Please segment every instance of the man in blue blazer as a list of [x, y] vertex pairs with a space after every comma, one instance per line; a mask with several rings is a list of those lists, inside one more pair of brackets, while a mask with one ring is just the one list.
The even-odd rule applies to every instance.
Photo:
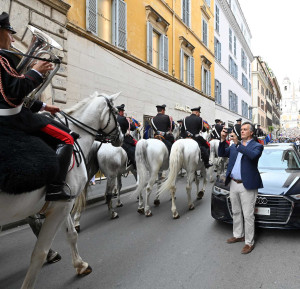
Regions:
[[258, 169], [258, 161], [263, 151], [263, 146], [254, 140], [253, 137], [255, 130], [254, 126], [249, 122], [244, 122], [241, 127], [241, 137], [242, 141], [240, 142], [236, 134], [232, 132], [229, 137], [234, 143], [229, 147], [225, 140], [228, 134], [227, 130], [225, 128], [221, 133], [221, 139], [218, 151], [219, 157], [229, 157], [229, 163], [227, 168], [225, 185], [226, 184], [230, 183], [230, 198], [232, 206], [233, 220], [233, 237], [227, 240], [227, 243], [233, 243], [245, 241], [245, 245], [241, 253], [246, 254], [250, 253], [254, 247], [254, 237], [255, 221], [254, 212], [258, 189], [263, 187], [262, 181]]

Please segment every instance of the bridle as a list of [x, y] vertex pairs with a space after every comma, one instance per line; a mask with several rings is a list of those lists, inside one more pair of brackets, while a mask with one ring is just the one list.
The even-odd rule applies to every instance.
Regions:
[[[103, 128], [100, 128], [97, 130], [83, 123], [77, 119], [69, 115], [62, 111], [58, 112], [65, 118], [65, 125], [69, 126], [68, 125], [68, 121], [72, 122], [73, 124], [86, 132], [94, 137], [97, 141], [104, 142], [114, 142], [118, 141], [120, 136], [117, 119], [116, 120], [116, 115], [117, 113], [115, 109], [112, 105], [110, 101], [106, 96], [102, 95], [99, 95], [103, 97], [104, 97], [108, 106], [109, 110], [109, 118], [106, 124]], [[108, 132], [105, 132], [105, 130], [109, 125], [111, 121], [112, 118], [115, 124], [113, 129]]]

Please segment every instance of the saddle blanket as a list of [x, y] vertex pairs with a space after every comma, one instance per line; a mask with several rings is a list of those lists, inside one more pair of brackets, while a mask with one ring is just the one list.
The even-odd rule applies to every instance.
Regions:
[[19, 194], [32, 191], [51, 183], [59, 170], [59, 164], [54, 150], [38, 137], [26, 134], [25, 132], [13, 130], [1, 127], [0, 134], [0, 193]]

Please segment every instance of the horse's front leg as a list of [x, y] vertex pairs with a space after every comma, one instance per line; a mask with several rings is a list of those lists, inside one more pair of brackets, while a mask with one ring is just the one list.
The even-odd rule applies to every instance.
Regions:
[[194, 171], [195, 172], [191, 171], [193, 172], [188, 172], [187, 179], [187, 184], [186, 189], [188, 200], [188, 204], [189, 210], [193, 210], [194, 209], [194, 205], [191, 199], [191, 195], [192, 183], [194, 180], [196, 176], [194, 175], [198, 172]]
[[82, 276], [83, 275], [87, 275], [91, 273], [92, 272], [92, 268], [88, 265], [88, 263], [83, 261], [79, 254], [77, 245], [78, 235], [73, 223], [71, 215], [69, 214], [66, 221], [66, 231], [67, 239], [69, 243], [71, 248], [72, 258], [73, 265], [76, 270], [77, 274]]
[[123, 205], [123, 204], [120, 199], [120, 192], [122, 188], [122, 182], [121, 178], [122, 176], [123, 175], [119, 174], [117, 176], [117, 205], [115, 206], [120, 207], [124, 206]]
[[77, 211], [76, 211], [73, 218], [74, 220], [74, 225], [75, 229], [77, 232], [78, 234], [80, 231], [80, 224], [81, 212]]
[[115, 186], [116, 178], [117, 177], [107, 177], [107, 182], [105, 196], [106, 196], [106, 200], [108, 208], [111, 218], [111, 219], [115, 219], [119, 217], [117, 212], [115, 212], [115, 211], [112, 204], [112, 192]]
[[49, 251], [50, 247], [57, 232], [63, 222], [67, 217], [70, 213], [73, 203], [74, 202], [56, 202], [50, 204], [50, 208], [46, 211], [46, 218], [43, 225], [40, 230], [36, 244], [31, 257], [30, 265], [27, 272], [23, 283], [21, 289], [33, 289], [39, 272], [46, 258]]

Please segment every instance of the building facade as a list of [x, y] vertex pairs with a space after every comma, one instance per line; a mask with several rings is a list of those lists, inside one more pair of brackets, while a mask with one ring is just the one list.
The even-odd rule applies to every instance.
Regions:
[[215, 40], [215, 91], [216, 113], [216, 118], [220, 119], [230, 126], [234, 126], [236, 119], [241, 118], [245, 121], [252, 120], [252, 101], [251, 68], [251, 64], [253, 57], [250, 47], [251, 33], [238, 1], [234, 0], [229, 1], [223, 0], [215, 0], [215, 28], [214, 32]]
[[281, 132], [283, 136], [293, 136], [293, 130], [299, 133], [300, 125], [300, 80], [297, 86], [293, 84], [288, 77], [285, 77], [282, 84], [283, 90], [282, 89], [281, 112]]
[[69, 69], [67, 91], [69, 105], [77, 102], [95, 91], [104, 92], [110, 94], [120, 91], [122, 92], [115, 104], [124, 103], [127, 115], [132, 116], [140, 121], [145, 122], [152, 116], [156, 115], [156, 104], [167, 104], [166, 113], [172, 116], [176, 120], [190, 114], [190, 107], [201, 105], [201, 116], [211, 124], [215, 118], [214, 87], [214, 1], [206, 0], [183, 0], [179, 1], [167, 0], [89, 0], [65, 0], [70, 6], [68, 14], [68, 53]]

